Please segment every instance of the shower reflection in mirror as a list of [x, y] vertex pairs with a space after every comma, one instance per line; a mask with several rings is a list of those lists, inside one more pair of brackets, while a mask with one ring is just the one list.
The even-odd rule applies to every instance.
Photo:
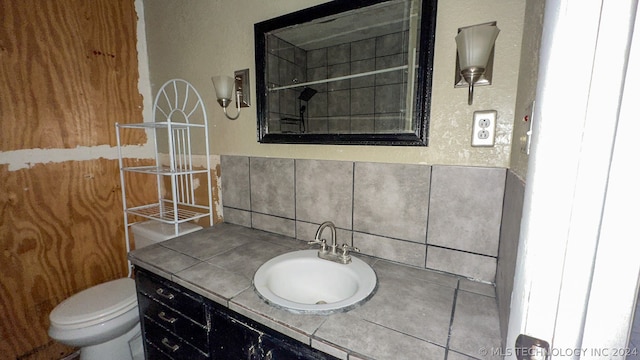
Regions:
[[256, 60], [258, 95], [258, 110], [259, 142], [342, 143], [425, 145], [429, 113], [433, 47], [435, 35], [435, 0], [369, 0], [356, 3], [332, 2], [285, 15], [256, 24]]

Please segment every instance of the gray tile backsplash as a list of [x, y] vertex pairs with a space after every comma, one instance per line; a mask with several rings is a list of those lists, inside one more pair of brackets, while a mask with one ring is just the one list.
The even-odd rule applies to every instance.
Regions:
[[251, 210], [249, 167], [249, 157], [227, 156], [221, 157], [221, 168], [223, 168], [225, 174], [222, 178], [222, 186], [225, 190], [222, 194], [222, 202], [224, 206], [240, 210]]
[[312, 239], [319, 224], [330, 219], [338, 228], [338, 242], [352, 244], [366, 254], [412, 266], [437, 270], [489, 282], [495, 282], [506, 173], [506, 169], [496, 168], [453, 166], [437, 166], [318, 160], [302, 160], [222, 155], [221, 159], [222, 173], [222, 190], [225, 221], [297, 238], [306, 241]]
[[294, 219], [290, 219], [253, 212], [252, 215], [252, 228], [271, 232], [283, 235], [292, 237], [296, 237], [296, 233], [295, 229], [296, 227]]
[[480, 255], [463, 251], [433, 246], [427, 246], [426, 263], [426, 268], [442, 271], [484, 281], [493, 282], [495, 278], [496, 270], [496, 257]]
[[306, 160], [296, 160], [295, 172], [296, 180], [295, 188], [296, 200], [296, 220], [318, 224], [327, 221], [333, 221], [337, 228], [352, 229], [353, 179], [353, 163], [340, 161]]
[[371, 163], [355, 163], [355, 169], [353, 183], [354, 200], [353, 207], [354, 231], [410, 241], [420, 243], [426, 243], [426, 230], [429, 207], [429, 190], [431, 167], [418, 165]]
[[250, 183], [251, 211], [254, 212], [292, 219], [295, 217], [295, 205], [294, 160], [290, 159], [276, 159], [255, 157], [250, 159]]
[[353, 237], [353, 246], [359, 248], [363, 253], [393, 261], [413, 266], [421, 267], [425, 266], [426, 245], [407, 241], [400, 241], [396, 239], [358, 232], [354, 232]]
[[248, 211], [237, 209], [227, 206], [223, 202], [224, 208], [224, 218], [225, 222], [239, 225], [247, 227], [251, 227], [251, 211]]
[[503, 216], [502, 221], [496, 277], [496, 294], [500, 318], [502, 334], [502, 339], [506, 339], [507, 335], [506, 331], [508, 326], [508, 321], [510, 313], [511, 295], [513, 288], [513, 280], [515, 275], [516, 261], [519, 239], [521, 220], [524, 202], [525, 182], [514, 173], [509, 171], [507, 175], [506, 184]]
[[497, 256], [498, 252], [499, 238], [506, 169], [497, 168], [459, 167], [446, 166], [434, 166], [432, 178], [428, 244], [457, 249], [484, 255]]

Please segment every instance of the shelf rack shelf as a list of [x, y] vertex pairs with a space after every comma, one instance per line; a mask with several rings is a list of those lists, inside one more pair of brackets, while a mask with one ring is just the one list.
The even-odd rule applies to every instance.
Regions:
[[150, 174], [155, 175], [175, 175], [194, 174], [205, 173], [209, 172], [206, 169], [202, 170], [193, 169], [195, 170], [184, 169], [172, 169], [168, 166], [140, 166], [138, 167], [123, 167], [123, 170], [127, 172], [134, 172]]
[[[130, 208], [125, 211], [129, 214], [142, 217], [147, 219], [159, 221], [164, 223], [173, 224], [186, 222], [209, 216], [208, 212], [209, 208], [205, 206], [178, 203], [178, 208], [176, 212], [173, 201], [163, 199], [157, 204], [149, 204]], [[183, 208], [180, 206], [186, 206], [192, 208], [192, 209]]]

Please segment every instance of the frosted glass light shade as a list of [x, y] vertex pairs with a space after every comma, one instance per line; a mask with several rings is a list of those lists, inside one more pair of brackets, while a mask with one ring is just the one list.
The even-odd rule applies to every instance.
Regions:
[[233, 78], [228, 76], [213, 76], [212, 79], [216, 93], [217, 99], [222, 100], [231, 100], [234, 89], [235, 82]]
[[500, 30], [495, 25], [483, 24], [462, 29], [455, 38], [456, 40], [459, 59], [461, 69], [467, 69], [473, 67], [482, 68], [486, 68], [488, 60], [497, 37]]

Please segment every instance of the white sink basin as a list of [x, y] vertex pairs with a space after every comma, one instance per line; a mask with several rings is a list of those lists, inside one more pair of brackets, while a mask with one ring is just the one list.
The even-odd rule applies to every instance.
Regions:
[[259, 296], [269, 304], [298, 313], [326, 314], [338, 311], [347, 311], [364, 302], [372, 296], [377, 285], [377, 276], [370, 266], [358, 258], [352, 257], [352, 262], [348, 264], [342, 264], [327, 260], [318, 258], [318, 250], [301, 250], [284, 254], [273, 258], [263, 264], [254, 275], [254, 285]]

